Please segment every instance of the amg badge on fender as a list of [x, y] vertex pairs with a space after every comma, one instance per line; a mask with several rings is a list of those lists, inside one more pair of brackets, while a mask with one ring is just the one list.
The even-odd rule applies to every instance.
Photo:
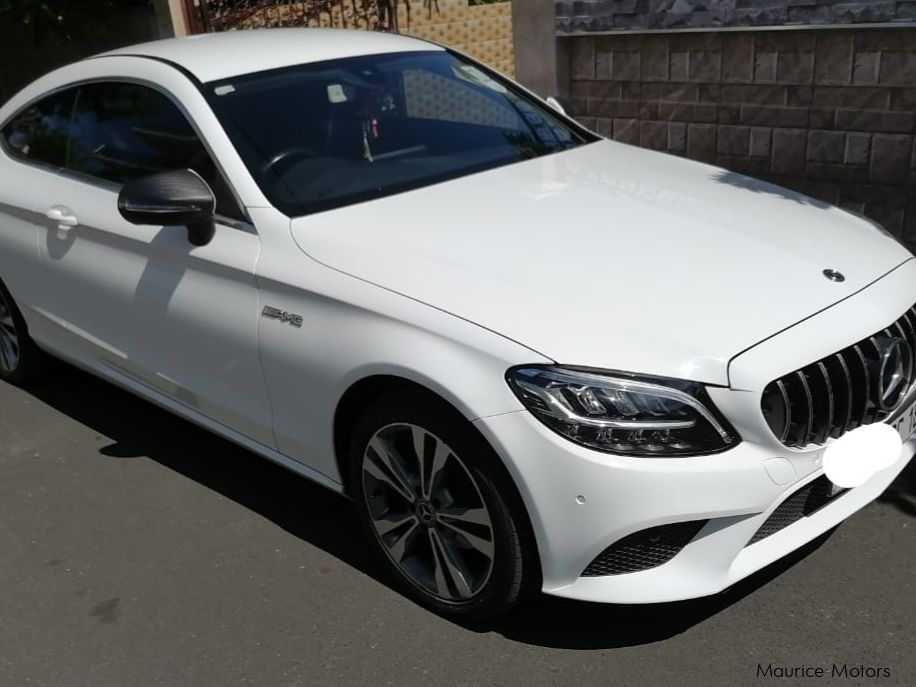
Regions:
[[289, 324], [294, 327], [301, 328], [303, 323], [303, 316], [291, 313], [266, 305], [262, 311], [262, 316], [269, 319], [279, 320], [281, 322]]

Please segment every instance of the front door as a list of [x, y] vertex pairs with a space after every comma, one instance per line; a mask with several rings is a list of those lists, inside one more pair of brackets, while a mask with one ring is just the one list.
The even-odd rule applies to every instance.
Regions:
[[[92, 361], [124, 381], [145, 386], [267, 446], [274, 447], [270, 408], [258, 352], [259, 297], [254, 272], [261, 242], [193, 128], [167, 95], [146, 86], [121, 81], [81, 85], [76, 95], [65, 172], [57, 177], [48, 192], [48, 228], [40, 246], [48, 284], [41, 307], [57, 326], [61, 352]], [[218, 220], [214, 239], [204, 247], [190, 245], [185, 227], [135, 226], [123, 219], [116, 206], [122, 184], [150, 173], [181, 168], [193, 168], [209, 183], [217, 198]]]

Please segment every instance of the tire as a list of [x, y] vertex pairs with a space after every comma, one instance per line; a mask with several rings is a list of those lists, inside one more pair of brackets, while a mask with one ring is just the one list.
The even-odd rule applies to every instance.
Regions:
[[21, 385], [36, 378], [42, 365], [42, 354], [29, 336], [25, 322], [11, 295], [2, 282], [0, 282], [0, 380], [17, 385]]
[[[349, 487], [371, 545], [398, 588], [406, 595], [440, 615], [458, 620], [475, 620], [495, 617], [507, 611], [540, 585], [540, 570], [531, 528], [515, 486], [495, 452], [466, 420], [439, 398], [425, 392], [408, 390], [391, 393], [373, 403], [356, 423], [349, 454]], [[418, 453], [423, 453], [424, 477], [420, 477]]]

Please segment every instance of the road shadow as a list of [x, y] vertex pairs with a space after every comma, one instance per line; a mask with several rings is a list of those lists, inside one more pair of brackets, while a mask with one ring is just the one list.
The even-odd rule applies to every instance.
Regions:
[[916, 517], [916, 460], [913, 460], [897, 478], [891, 486], [879, 497], [878, 501], [892, 505], [903, 513], [912, 517]]
[[214, 491], [271, 521], [291, 534], [330, 553], [339, 559], [382, 583], [386, 583], [381, 567], [376, 565], [349, 500], [174, 415], [115, 386], [64, 363], [52, 360], [53, 371], [45, 380], [29, 385], [25, 390], [44, 403], [111, 440], [99, 449], [100, 456], [116, 460], [148, 458]]
[[584, 650], [596, 650], [631, 647], [659, 642], [677, 636], [721, 612], [767, 584], [822, 546], [837, 528], [834, 528], [801, 548], [717, 595], [692, 600], [657, 604], [631, 605], [599, 604], [573, 601], [542, 595], [488, 626], [467, 625], [468, 629], [479, 631], [494, 631], [514, 641], [545, 647]]
[[[370, 551], [350, 501], [105, 382], [61, 362], [48, 381], [34, 384], [25, 389], [37, 399], [111, 440], [99, 450], [100, 455], [114, 460], [150, 459], [238, 503], [300, 539], [323, 550], [388, 587], [394, 588]], [[578, 649], [607, 649], [648, 644], [671, 638], [699, 624], [757, 590], [817, 549], [832, 533], [827, 534], [717, 596], [684, 602], [632, 606], [591, 604], [538, 595], [503, 618], [485, 623], [460, 623], [464, 629], [479, 633], [495, 632], [513, 641], [537, 646]]]

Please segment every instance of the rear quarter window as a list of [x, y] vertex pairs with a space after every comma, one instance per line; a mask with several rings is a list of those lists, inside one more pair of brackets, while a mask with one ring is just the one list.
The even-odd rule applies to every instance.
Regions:
[[0, 132], [0, 139], [8, 154], [18, 159], [58, 167], [66, 166], [69, 127], [72, 115], [76, 89], [69, 89], [44, 98], [28, 106], [12, 118]]

